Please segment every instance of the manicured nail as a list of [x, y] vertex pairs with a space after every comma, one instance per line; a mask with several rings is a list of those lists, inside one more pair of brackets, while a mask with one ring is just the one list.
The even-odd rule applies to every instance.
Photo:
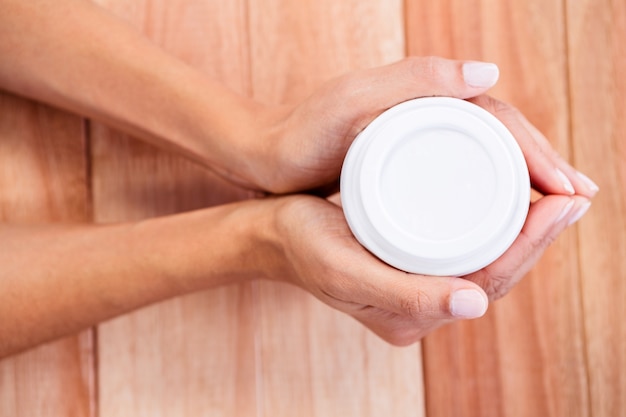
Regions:
[[452, 294], [450, 302], [450, 309], [453, 316], [461, 318], [477, 318], [483, 316], [487, 309], [487, 300], [479, 291], [471, 289], [457, 290]]
[[555, 224], [560, 222], [561, 221], [569, 214], [573, 207], [575, 202], [572, 198], [563, 208], [560, 213], [558, 217], [556, 218], [554, 222]]
[[599, 186], [594, 182], [587, 176], [584, 174], [580, 172], [576, 172], [577, 175], [587, 187], [591, 192], [594, 196], [599, 190]]
[[463, 77], [466, 84], [472, 87], [483, 88], [489, 88], [496, 84], [499, 77], [499, 70], [496, 64], [479, 62], [468, 62], [463, 64]]
[[558, 176], [562, 183], [563, 188], [568, 194], [573, 195], [575, 192], [574, 188], [572, 184], [567, 177], [561, 170], [557, 168], [556, 171], [557, 176]]
[[575, 223], [583, 217], [586, 212], [587, 212], [591, 205], [591, 201], [586, 201], [577, 208], [577, 210], [572, 213], [567, 225], [571, 225]]

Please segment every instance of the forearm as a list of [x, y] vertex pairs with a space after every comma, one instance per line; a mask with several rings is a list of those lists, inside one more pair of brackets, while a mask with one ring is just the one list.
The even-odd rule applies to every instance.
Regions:
[[158, 48], [127, 24], [93, 3], [83, 0], [1, 0], [0, 6], [0, 87], [104, 122], [157, 145], [178, 152], [237, 180], [239, 153], [252, 151], [246, 142], [259, 134], [257, 123], [261, 113], [255, 103], [233, 92]]
[[100, 226], [82, 225], [0, 226], [0, 344], [0, 357], [13, 353], [49, 340], [73, 333], [107, 319], [155, 302], [179, 295], [212, 287], [267, 276], [267, 271], [264, 259], [272, 249], [271, 219], [274, 200], [256, 200], [135, 223]]

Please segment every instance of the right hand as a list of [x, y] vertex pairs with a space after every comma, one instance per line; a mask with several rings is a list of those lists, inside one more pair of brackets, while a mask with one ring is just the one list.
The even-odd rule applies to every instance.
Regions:
[[554, 195], [545, 197], [532, 204], [527, 221], [519, 237], [505, 254], [491, 265], [466, 277], [443, 277], [409, 274], [390, 267], [373, 256], [356, 241], [349, 229], [340, 207], [326, 200], [310, 196], [295, 196], [279, 199], [281, 206], [277, 212], [276, 228], [279, 241], [275, 245], [280, 248], [271, 260], [272, 269], [268, 275], [300, 286], [330, 306], [354, 317], [385, 340], [395, 345], [410, 345], [438, 327], [454, 320], [480, 317], [486, 312], [488, 301], [503, 296], [520, 280], [537, 261], [549, 244], [572, 222], [577, 220], [588, 201], [585, 197]]

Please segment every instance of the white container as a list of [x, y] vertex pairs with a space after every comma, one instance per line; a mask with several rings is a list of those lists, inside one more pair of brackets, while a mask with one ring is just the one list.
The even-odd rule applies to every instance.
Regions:
[[478, 270], [493, 262], [508, 249], [518, 235], [526, 219], [530, 201], [530, 185], [527, 165], [517, 142], [504, 125], [489, 112], [467, 101], [442, 97], [409, 100], [388, 110], [379, 116], [358, 135], [345, 158], [341, 176], [341, 200], [347, 222], [358, 241], [381, 260], [403, 271], [428, 275], [461, 276]]

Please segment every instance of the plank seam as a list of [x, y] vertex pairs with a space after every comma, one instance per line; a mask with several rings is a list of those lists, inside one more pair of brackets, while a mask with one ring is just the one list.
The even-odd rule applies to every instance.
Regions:
[[[92, 151], [91, 134], [92, 124], [90, 119], [84, 118], [82, 124], [82, 133], [84, 154], [85, 172], [86, 211], [85, 215], [88, 222], [93, 223], [95, 217], [93, 191], [93, 168], [92, 164], [93, 158]], [[99, 368], [98, 345], [98, 338], [97, 325], [88, 329], [91, 342], [91, 369], [90, 393], [89, 412], [90, 416], [95, 417], [99, 417]]]
[[[564, 27], [563, 36], [563, 45], [565, 53], [565, 68], [564, 72], [566, 89], [567, 111], [567, 142], [570, 153], [570, 158], [575, 165], [577, 161], [576, 149], [574, 145], [574, 113], [572, 91], [573, 91], [571, 70], [572, 71], [570, 56], [570, 35], [569, 8], [570, 4], [569, 0], [562, 0], [563, 22]], [[582, 344], [584, 366], [585, 384], [587, 399], [587, 416], [593, 417], [593, 410], [591, 404], [592, 391], [590, 385], [591, 377], [590, 373], [589, 354], [587, 345], [588, 335], [586, 321], [581, 315], [581, 327], [584, 340]], [[580, 296], [578, 297], [579, 309], [584, 314], [584, 291], [581, 258], [581, 243], [580, 229], [576, 226], [574, 235], [575, 237], [577, 276]]]

